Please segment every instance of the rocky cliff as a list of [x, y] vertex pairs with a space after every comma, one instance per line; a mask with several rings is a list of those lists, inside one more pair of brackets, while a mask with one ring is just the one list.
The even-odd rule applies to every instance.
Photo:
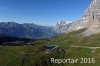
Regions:
[[[100, 31], [100, 0], [93, 0], [92, 2], [87, 9], [84, 14], [82, 18], [74, 22], [70, 23], [70, 26], [68, 23], [66, 26], [67, 29], [62, 32], [68, 32], [81, 29], [86, 28], [88, 29], [82, 34], [89, 35], [96, 33], [99, 33]], [[64, 27], [65, 29], [65, 26]]]

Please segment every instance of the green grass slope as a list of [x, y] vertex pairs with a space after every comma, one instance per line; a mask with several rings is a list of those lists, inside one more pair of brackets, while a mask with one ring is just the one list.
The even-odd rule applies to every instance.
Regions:
[[67, 33], [64, 34], [56, 37], [52, 39], [51, 40], [48, 44], [53, 44], [60, 45], [66, 47], [73, 45], [84, 46], [91, 46], [95, 47], [93, 46], [98, 47], [99, 46], [100, 48], [100, 34], [95, 34], [90, 36], [86, 36], [82, 35], [82, 32], [86, 29], [81, 29], [83, 30], [74, 31]]
[[[98, 48], [92, 49], [87, 47], [100, 47], [100, 34], [95, 34], [90, 36], [86, 36], [82, 35], [82, 33], [84, 30], [85, 29], [81, 29], [83, 30], [73, 31], [69, 33], [66, 33], [62, 35], [58, 36], [54, 38], [49, 42], [48, 43], [48, 44], [52, 44], [61, 46], [65, 48], [65, 53], [64, 58], [73, 58], [71, 59], [75, 58], [79, 58], [77, 59], [82, 58], [95, 58], [95, 63], [82, 63], [82, 64], [78, 62], [79, 63], [73, 64], [65, 64], [65, 66], [100, 66], [100, 48]], [[72, 47], [72, 46], [76, 46], [76, 47]], [[80, 47], [77, 47], [78, 45]]]
[[[35, 44], [29, 45], [13, 46], [0, 46], [0, 66], [100, 66], [100, 48], [89, 48], [92, 47], [100, 47], [100, 34], [96, 34], [89, 36], [84, 36], [81, 34], [84, 30], [85, 29], [81, 29], [83, 30], [73, 31], [69, 33], [66, 33], [62, 35], [52, 38], [48, 40], [41, 40], [35, 41]], [[58, 58], [64, 59], [62, 58], [67, 59], [71, 58], [73, 59], [88, 58], [93, 59], [91, 58], [95, 58], [95, 63], [80, 63], [81, 60], [76, 63], [71, 63], [59, 64], [55, 64], [51, 63], [50, 59], [52, 58], [56, 58], [60, 59]], [[44, 45], [55, 45], [60, 46], [60, 49], [56, 51], [54, 51], [47, 53], [45, 51]], [[61, 49], [63, 49], [63, 51], [58, 51]], [[77, 47], [78, 45], [80, 47]], [[76, 47], [74, 47], [75, 45]]]

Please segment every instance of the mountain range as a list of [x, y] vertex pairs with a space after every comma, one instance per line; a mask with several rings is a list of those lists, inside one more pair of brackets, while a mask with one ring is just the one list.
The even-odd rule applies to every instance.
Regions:
[[54, 31], [53, 27], [46, 26], [42, 26], [31, 23], [27, 24], [29, 23], [19, 24], [15, 22], [1, 22], [0, 25], [0, 35], [4, 35], [13, 36], [21, 38], [30, 38], [35, 39], [48, 38], [52, 37], [56, 35], [58, 34]]

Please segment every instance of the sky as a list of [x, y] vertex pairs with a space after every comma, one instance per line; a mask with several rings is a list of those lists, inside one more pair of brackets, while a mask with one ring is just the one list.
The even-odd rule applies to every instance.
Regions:
[[22, 23], [20, 24], [25, 23], [34, 23], [39, 25], [48, 26], [52, 26], [56, 24], [58, 20], [60, 22], [61, 20], [70, 21], [75, 21], [81, 18], [87, 8], [91, 2], [93, 0], [0, 0], [0, 22], [13, 22]]

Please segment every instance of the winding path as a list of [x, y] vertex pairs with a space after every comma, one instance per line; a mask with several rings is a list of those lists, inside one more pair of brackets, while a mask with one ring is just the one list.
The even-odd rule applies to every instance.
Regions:
[[75, 47], [84, 48], [95, 49], [96, 49], [100, 48], [100, 47], [93, 47], [81, 46], [77, 46], [73, 45], [70, 47]]

